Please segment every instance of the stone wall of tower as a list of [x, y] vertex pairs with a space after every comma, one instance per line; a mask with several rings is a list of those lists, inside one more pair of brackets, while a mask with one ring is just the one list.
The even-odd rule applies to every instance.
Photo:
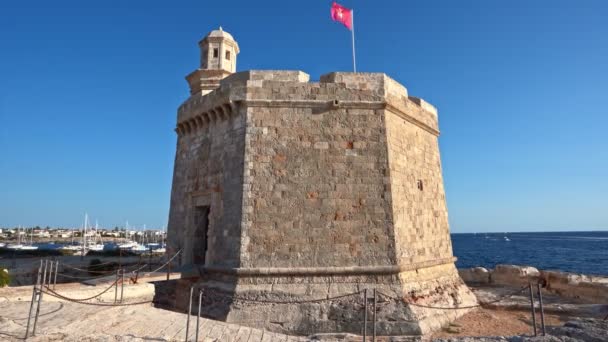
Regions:
[[168, 239], [171, 250], [183, 250], [182, 260], [184, 264], [192, 264], [192, 257], [196, 250], [202, 248], [195, 239], [196, 221], [196, 206], [210, 206], [206, 264], [233, 267], [238, 267], [239, 263], [241, 233], [240, 226], [242, 207], [242, 192], [245, 134], [244, 114], [240, 116], [237, 109], [228, 115], [213, 114], [181, 132], [178, 137], [174, 171], [169, 222]]
[[[436, 135], [408, 121], [400, 115], [387, 109], [386, 114], [386, 130], [390, 171], [390, 181], [391, 199], [393, 210], [393, 219], [398, 250], [397, 255], [400, 263], [409, 264], [429, 260], [437, 260], [451, 258], [452, 254], [447, 215], [438, 142]], [[424, 112], [425, 110], [411, 101], [403, 102], [407, 107], [408, 112]]]
[[[376, 109], [326, 109], [300, 108], [289, 105], [281, 108], [251, 107], [247, 112], [246, 152], [247, 156], [245, 206], [242, 255], [243, 267], [324, 267], [383, 265], [395, 263], [393, 231], [391, 221], [391, 206], [385, 188], [388, 183], [388, 166], [383, 111]], [[359, 91], [346, 91], [337, 84], [327, 83], [292, 83], [266, 82], [263, 87], [252, 89], [252, 98], [282, 98], [294, 90], [301, 99], [337, 97], [342, 100], [354, 99]], [[336, 96], [341, 90], [345, 93]]]

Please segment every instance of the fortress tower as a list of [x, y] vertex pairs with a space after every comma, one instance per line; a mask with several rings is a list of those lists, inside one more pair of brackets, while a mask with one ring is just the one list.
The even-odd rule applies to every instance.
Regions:
[[220, 80], [236, 71], [236, 59], [239, 52], [239, 48], [237, 43], [230, 34], [226, 32], [220, 27], [220, 28], [209, 33], [204, 39], [199, 42], [200, 54], [200, 68], [189, 74], [186, 78], [189, 84], [191, 94], [201, 93], [204, 95], [219, 87]]
[[[475, 303], [475, 298], [457, 275], [450, 239], [438, 143], [439, 129], [436, 109], [422, 99], [409, 96], [406, 88], [382, 73], [331, 73], [321, 76], [320, 82], [309, 82], [309, 76], [301, 71], [247, 71], [235, 73], [238, 46], [231, 35], [221, 30], [213, 31], [201, 42], [201, 68], [187, 76], [192, 95], [178, 108], [176, 132], [178, 136], [168, 229], [170, 246], [173, 251], [182, 250], [183, 274], [204, 291], [203, 313], [222, 320], [295, 334], [330, 332], [360, 332], [362, 321], [361, 294], [346, 296], [367, 289], [376, 289], [390, 296], [383, 297], [378, 313], [378, 333], [384, 335], [425, 334], [467, 311], [430, 309], [406, 304], [406, 302], [439, 307], [462, 307]], [[346, 297], [323, 301], [309, 301], [342, 296]]]

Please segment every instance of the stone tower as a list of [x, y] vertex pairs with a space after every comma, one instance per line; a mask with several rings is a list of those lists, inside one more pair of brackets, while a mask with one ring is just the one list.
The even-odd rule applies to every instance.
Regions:
[[200, 54], [200, 68], [189, 74], [186, 78], [189, 84], [191, 96], [197, 93], [207, 94], [219, 86], [219, 81], [232, 73], [236, 72], [236, 59], [239, 52], [239, 48], [237, 43], [230, 34], [226, 32], [221, 27], [209, 33], [204, 39], [199, 42]]
[[373, 288], [386, 294], [378, 310], [379, 333], [386, 335], [425, 334], [467, 311], [431, 309], [407, 304], [411, 303], [440, 307], [461, 307], [475, 303], [474, 297], [459, 277], [455, 267], [449, 231], [438, 143], [438, 120], [436, 108], [421, 99], [409, 96], [406, 88], [382, 73], [331, 73], [321, 76], [320, 82], [309, 82], [309, 75], [299, 71], [248, 71], [231, 74], [236, 64], [226, 69], [210, 50], [218, 48], [218, 57], [230, 50], [236, 56], [239, 47], [229, 34], [220, 30], [211, 32], [202, 42], [202, 68], [187, 76], [192, 95], [178, 108], [176, 130], [178, 138], [171, 198], [168, 241], [172, 251], [183, 250], [183, 274], [204, 291], [204, 314], [227, 321], [295, 334], [326, 332], [361, 332], [361, 290]]

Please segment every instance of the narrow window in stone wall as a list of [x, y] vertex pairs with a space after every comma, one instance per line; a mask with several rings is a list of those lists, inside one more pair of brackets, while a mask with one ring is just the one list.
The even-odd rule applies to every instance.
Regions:
[[228, 60], [230, 60], [230, 51], [226, 51], [225, 55], [225, 59]]
[[213, 56], [214, 58], [218, 58], [219, 54], [219, 50], [218, 48], [214, 48], [213, 52]]
[[417, 188], [421, 191], [423, 191], [423, 182], [422, 180], [418, 180], [417, 183]]

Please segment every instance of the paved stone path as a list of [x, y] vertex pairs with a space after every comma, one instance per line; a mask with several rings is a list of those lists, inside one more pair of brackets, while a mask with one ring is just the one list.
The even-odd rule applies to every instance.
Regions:
[[[181, 341], [185, 341], [186, 315], [166, 310], [155, 308], [149, 304], [121, 307], [103, 307], [84, 305], [68, 302], [43, 302], [37, 328], [37, 336], [27, 341]], [[305, 337], [290, 336], [242, 326], [201, 318], [199, 341], [212, 342], [212, 341], [225, 342], [239, 341], [244, 342], [281, 342], [308, 341]], [[0, 340], [18, 341], [24, 337], [29, 307], [29, 302], [21, 301], [0, 302]], [[189, 337], [194, 342], [196, 316], [191, 316]]]

